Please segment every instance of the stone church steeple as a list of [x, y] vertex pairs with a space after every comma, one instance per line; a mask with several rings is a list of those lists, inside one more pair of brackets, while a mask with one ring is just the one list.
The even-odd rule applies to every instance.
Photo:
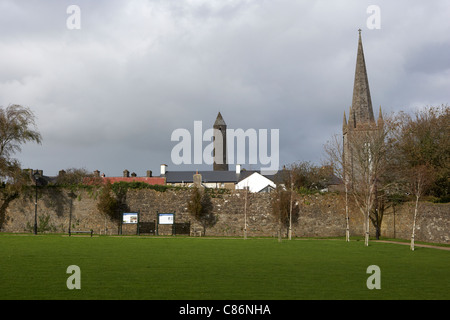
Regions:
[[383, 123], [381, 111], [381, 106], [380, 108], [378, 121], [376, 122], [374, 116], [370, 91], [366, 66], [362, 41], [361, 34], [361, 29], [359, 29], [359, 36], [354, 80], [353, 91], [352, 104], [351, 104], [347, 120], [345, 112], [344, 111], [343, 132], [344, 135], [353, 130], [365, 130], [369, 128], [373, 128], [377, 126], [377, 122], [381, 125]]
[[217, 116], [216, 120], [213, 126], [214, 132], [214, 149], [213, 154], [214, 158], [213, 169], [215, 171], [228, 171], [227, 154], [226, 134], [227, 126], [220, 112], [219, 112]]
[[374, 116], [371, 97], [365, 60], [361, 34], [361, 29], [359, 29], [359, 34], [354, 81], [352, 103], [349, 110], [348, 121], [344, 110], [344, 116], [342, 129], [344, 146], [344, 160], [350, 167], [350, 172], [353, 172], [353, 157], [349, 148], [349, 142], [358, 132], [360, 133], [369, 132], [382, 129], [384, 122], [380, 105], [378, 120], [376, 122]]
[[355, 72], [353, 92], [352, 105], [351, 109], [353, 114], [348, 116], [353, 116], [354, 124], [353, 122], [354, 128], [361, 124], [375, 123], [374, 116], [370, 91], [365, 60], [361, 36], [361, 29], [359, 29], [359, 37]]

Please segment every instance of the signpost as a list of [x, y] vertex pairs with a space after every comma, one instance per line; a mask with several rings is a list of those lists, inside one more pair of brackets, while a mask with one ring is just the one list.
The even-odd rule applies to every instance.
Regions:
[[[161, 213], [157, 212], [157, 226], [156, 235], [159, 235], [158, 230], [159, 232], [158, 227], [160, 224], [163, 225], [171, 225], [173, 226], [175, 221], [175, 213]], [[172, 229], [172, 236], [173, 234], [173, 228]]]
[[120, 227], [121, 231], [120, 233], [122, 234], [122, 225], [125, 224], [136, 224], [137, 226], [137, 235], [139, 235], [139, 212], [128, 212], [122, 214], [121, 229]]
[[123, 216], [122, 223], [127, 224], [134, 224], [138, 223], [138, 219], [139, 215], [138, 213], [123, 213]]
[[[136, 234], [140, 235], [141, 231], [144, 233], [149, 233], [159, 235], [159, 225], [164, 225], [169, 227], [163, 227], [162, 232], [164, 233], [172, 231], [172, 235], [175, 237], [176, 233], [181, 234], [190, 234], [190, 222], [186, 222], [178, 223], [175, 222], [175, 212], [163, 213], [157, 212], [157, 220], [153, 220], [153, 222], [141, 222], [141, 215], [139, 211], [137, 212], [126, 212], [122, 213], [122, 218], [120, 222], [120, 234], [122, 234], [122, 225], [136, 225]], [[130, 232], [134, 227], [126, 227], [126, 232]], [[144, 220], [146, 220], [145, 215], [144, 216]]]
[[158, 213], [158, 224], [168, 224], [170, 225], [174, 223], [174, 213]]

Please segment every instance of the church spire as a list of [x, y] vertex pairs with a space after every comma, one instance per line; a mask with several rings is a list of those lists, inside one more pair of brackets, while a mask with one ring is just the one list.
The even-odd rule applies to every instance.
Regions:
[[383, 120], [381, 105], [379, 109], [379, 114], [377, 122], [377, 126], [379, 127], [384, 125], [384, 118]]
[[343, 121], [343, 126], [342, 130], [344, 134], [345, 133], [347, 132], [347, 125], [346, 114], [344, 110]]
[[363, 124], [374, 123], [374, 117], [370, 92], [367, 73], [362, 42], [361, 33], [361, 29], [359, 29], [359, 37], [356, 63], [354, 83], [352, 103], [352, 112], [354, 113], [355, 125]]

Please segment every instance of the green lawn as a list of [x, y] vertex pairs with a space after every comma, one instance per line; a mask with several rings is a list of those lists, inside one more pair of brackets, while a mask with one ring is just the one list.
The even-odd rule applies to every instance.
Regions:
[[[274, 239], [234, 239], [131, 237], [71, 237], [56, 235], [4, 235], [0, 236], [0, 299], [140, 299], [251, 300], [338, 299], [450, 299], [450, 251], [425, 248], [418, 248], [412, 253], [408, 246], [373, 242], [367, 247], [360, 241], [345, 242], [341, 240], [296, 240], [279, 242]], [[365, 284], [369, 275], [365, 272], [369, 265], [378, 265], [381, 271], [381, 289], [369, 290]], [[69, 290], [65, 284], [69, 275], [66, 271], [69, 265], [78, 265], [81, 271], [81, 289]]]

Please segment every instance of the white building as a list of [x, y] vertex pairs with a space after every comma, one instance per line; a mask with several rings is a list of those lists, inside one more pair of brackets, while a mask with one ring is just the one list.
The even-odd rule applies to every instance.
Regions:
[[257, 172], [254, 172], [254, 173], [244, 179], [241, 180], [236, 184], [235, 189], [247, 189], [251, 192], [255, 193], [260, 192], [271, 192], [274, 188], [275, 190], [276, 186], [274, 182]]

